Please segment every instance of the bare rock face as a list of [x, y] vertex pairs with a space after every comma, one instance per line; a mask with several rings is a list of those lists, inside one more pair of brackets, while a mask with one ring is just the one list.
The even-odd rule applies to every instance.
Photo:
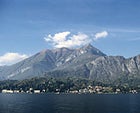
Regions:
[[124, 73], [128, 74], [128, 72], [125, 65], [125, 58], [118, 56], [115, 57], [111, 56], [108, 56], [104, 57], [99, 57], [91, 62], [90, 61], [91, 69], [90, 78], [93, 79], [97, 80], [102, 81], [105, 79], [106, 80], [111, 80], [115, 79], [119, 76]]
[[135, 74], [139, 75], [140, 73], [140, 55], [133, 57], [126, 60], [126, 65], [128, 70], [131, 75], [137, 75]]
[[19, 80], [24, 79], [32, 78], [38, 76], [45, 76], [62, 77], [73, 76], [78, 77], [82, 77], [98, 81], [105, 82], [111, 82], [118, 79], [118, 78], [131, 76], [138, 77], [140, 76], [140, 55], [130, 58], [126, 59], [122, 56], [108, 56], [96, 48], [89, 44], [77, 49], [60, 48], [58, 49], [48, 50], [44, 50], [18, 63], [11, 66], [8, 66], [0, 67], [0, 80], [11, 79]]

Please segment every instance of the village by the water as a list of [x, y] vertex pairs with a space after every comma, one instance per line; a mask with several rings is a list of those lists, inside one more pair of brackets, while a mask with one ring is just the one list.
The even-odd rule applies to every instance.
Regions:
[[16, 90], [8, 89], [3, 89], [2, 88], [1, 93], [10, 93], [8, 94], [15, 93], [25, 93], [32, 94], [36, 93], [34, 94], [49, 93], [59, 94], [63, 93], [70, 94], [68, 93], [73, 94], [114, 94], [127, 93], [131, 93], [136, 94], [134, 93], [139, 93], [138, 91], [134, 89], [130, 89], [130, 90], [126, 92], [127, 91], [123, 91], [123, 90], [118, 88], [114, 89], [111, 87], [96, 86], [92, 86], [90, 84], [87, 88], [76, 90], [71, 90], [69, 89], [64, 92], [61, 92], [60, 89], [55, 89], [55, 91], [51, 92], [48, 91], [48, 89], [41, 89], [43, 90], [38, 89], [30, 88], [27, 90], [26, 91], [21, 88], [19, 90], [15, 89]]

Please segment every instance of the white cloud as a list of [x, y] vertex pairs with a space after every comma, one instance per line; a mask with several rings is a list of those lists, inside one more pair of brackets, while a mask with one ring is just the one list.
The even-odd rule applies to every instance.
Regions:
[[[60, 42], [65, 41], [67, 36], [71, 33], [67, 31], [67, 32], [58, 33], [53, 36], [49, 35], [48, 34], [48, 38], [45, 38], [46, 41]], [[47, 40], [47, 39], [48, 39], [49, 40]]]
[[91, 40], [89, 36], [85, 34], [81, 33], [80, 33], [73, 35], [69, 32], [67, 31], [68, 32], [64, 32], [58, 33], [53, 36], [49, 34], [48, 36], [44, 38], [46, 42], [50, 42], [53, 46], [57, 48], [66, 47], [70, 48], [71, 47], [75, 47], [84, 45], [91, 42]]
[[0, 57], [0, 66], [7, 65], [11, 65], [20, 61], [25, 60], [23, 59], [28, 58], [28, 55], [16, 53], [7, 53], [1, 56]]
[[103, 31], [103, 32], [96, 33], [95, 36], [94, 40], [98, 40], [98, 39], [107, 37], [108, 36], [108, 32], [107, 31]]

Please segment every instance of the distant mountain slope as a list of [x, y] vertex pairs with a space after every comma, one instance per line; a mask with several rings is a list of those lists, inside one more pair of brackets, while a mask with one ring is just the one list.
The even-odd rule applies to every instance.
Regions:
[[132, 76], [135, 77], [139, 77], [140, 75], [140, 55], [127, 59], [121, 56], [108, 56], [96, 48], [89, 44], [77, 49], [60, 48], [58, 49], [48, 50], [44, 50], [18, 63], [11, 66], [0, 67], [0, 80], [11, 79], [19, 80], [24, 79], [32, 78], [38, 76], [48, 76], [59, 77], [74, 76], [86, 78], [94, 80], [101, 82], [111, 82], [120, 78], [124, 77], [128, 77], [128, 78]]

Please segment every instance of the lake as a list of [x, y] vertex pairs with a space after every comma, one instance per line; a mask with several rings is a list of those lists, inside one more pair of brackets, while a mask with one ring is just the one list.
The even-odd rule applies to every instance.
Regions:
[[140, 113], [140, 94], [58, 94], [60, 95], [52, 94], [2, 94], [1, 92], [0, 97], [0, 113]]

